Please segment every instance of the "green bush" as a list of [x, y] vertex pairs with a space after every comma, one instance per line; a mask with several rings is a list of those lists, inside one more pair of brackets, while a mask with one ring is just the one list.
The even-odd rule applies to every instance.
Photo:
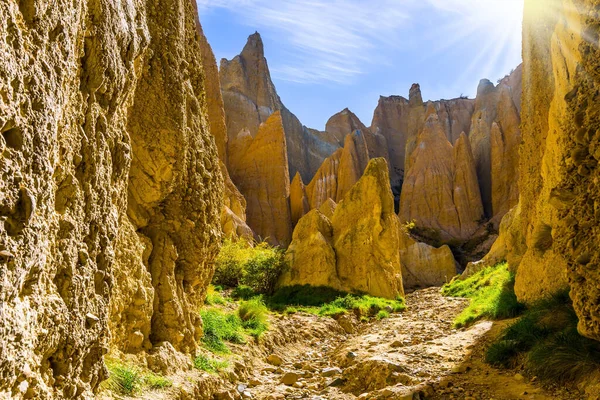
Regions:
[[488, 349], [486, 353], [486, 362], [499, 367], [511, 367], [523, 361], [526, 372], [543, 380], [562, 384], [575, 383], [600, 369], [600, 343], [586, 338], [580, 335], [577, 330], [578, 319], [568, 294], [568, 290], [563, 290], [551, 296], [532, 305], [518, 321], [507, 328], [497, 340]]
[[199, 355], [193, 360], [194, 368], [205, 371], [211, 373], [217, 373], [227, 368], [229, 364], [225, 361], [215, 360], [210, 358], [203, 355]]
[[456, 279], [442, 287], [442, 294], [446, 296], [471, 298], [470, 305], [457, 316], [454, 322], [454, 327], [461, 327], [470, 325], [480, 319], [487, 318], [494, 320], [514, 317], [520, 314], [524, 309], [524, 305], [519, 303], [514, 292], [514, 275], [509, 271], [507, 263], [503, 263], [487, 268], [464, 280]]
[[242, 278], [241, 283], [248, 286], [258, 293], [271, 294], [274, 292], [275, 286], [285, 266], [284, 255], [284, 251], [278, 248], [274, 248], [262, 243], [253, 248], [252, 256], [247, 261], [244, 267], [245, 273]]
[[252, 246], [242, 241], [236, 242], [230, 240], [226, 240], [223, 245], [215, 263], [216, 267], [213, 283], [216, 285], [221, 285], [231, 287], [236, 287], [242, 285], [248, 286], [255, 293], [271, 294], [285, 266], [284, 254], [284, 250], [270, 246], [266, 243], [259, 243]]
[[246, 261], [250, 256], [251, 249], [248, 244], [242, 241], [233, 241], [229, 239], [226, 239], [222, 246], [218, 255], [215, 260], [215, 272], [213, 278], [213, 283], [216, 285], [232, 287], [238, 286], [244, 274], [244, 266]]
[[345, 296], [347, 293], [341, 292], [324, 286], [296, 285], [281, 288], [277, 290], [269, 300], [269, 307], [272, 309], [278, 309], [283, 310], [288, 306], [319, 307], [336, 300], [337, 298]]
[[268, 328], [268, 310], [264, 302], [259, 298], [255, 298], [241, 303], [237, 311], [238, 317], [242, 320], [242, 325], [246, 330], [249, 333], [254, 337], [258, 339]]
[[243, 327], [241, 321], [237, 315], [233, 314], [228, 314], [218, 309], [211, 308], [200, 311], [203, 324], [204, 334], [202, 340], [206, 348], [216, 353], [229, 353], [230, 351], [225, 341], [239, 344], [245, 343]]

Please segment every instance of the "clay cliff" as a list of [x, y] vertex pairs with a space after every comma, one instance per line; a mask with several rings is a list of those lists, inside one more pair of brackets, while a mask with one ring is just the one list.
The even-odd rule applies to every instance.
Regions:
[[[391, 170], [391, 182], [396, 194], [399, 193], [406, 170], [405, 164], [413, 149], [416, 138], [425, 121], [425, 112], [428, 104], [423, 102], [420, 86], [416, 84], [411, 88], [409, 99], [400, 96], [380, 97], [378, 105], [374, 112], [371, 129], [374, 133], [382, 135], [387, 140]], [[474, 110], [474, 100], [462, 99], [444, 100], [432, 102], [448, 140], [452, 144], [457, 140], [461, 133], [470, 131], [471, 117]]]
[[221, 238], [220, 217], [223, 201], [223, 184], [215, 141], [209, 130], [206, 92], [210, 86], [202, 66], [203, 40], [194, 1], [181, 0], [126, 2], [120, 7], [100, 2], [68, 2], [59, 0], [50, 7], [41, 1], [3, 2], [0, 6], [0, 47], [4, 56], [0, 58], [0, 183], [1, 318], [0, 329], [0, 398], [90, 398], [106, 375], [102, 358], [108, 351], [143, 352], [166, 346], [186, 353], [195, 349], [202, 332], [201, 320], [196, 312], [212, 274], [211, 264]]
[[293, 238], [286, 255], [290, 267], [281, 278], [278, 286], [305, 285], [328, 286], [338, 290], [350, 292], [360, 292], [393, 299], [403, 294], [402, 275], [399, 253], [399, 223], [394, 211], [393, 196], [389, 186], [389, 179], [387, 163], [384, 158], [377, 158], [370, 161], [363, 175], [337, 206], [328, 206], [334, 210], [330, 219], [319, 210], [312, 210], [299, 221], [294, 231]]
[[469, 143], [464, 132], [459, 138], [454, 146], [448, 141], [435, 109], [431, 105], [428, 111], [429, 116], [416, 140], [416, 146], [408, 162], [411, 166], [406, 175], [400, 201], [400, 220], [404, 223], [414, 222], [419, 230], [433, 231], [443, 241], [454, 239], [468, 240], [479, 228], [483, 212], [473, 157]]
[[574, 13], [571, 2], [556, 0], [545, 2], [526, 0], [523, 39], [523, 57], [522, 138], [520, 169], [520, 217], [509, 220], [505, 217], [508, 232], [521, 232], [511, 238], [521, 238], [521, 245], [507, 251], [515, 259], [510, 266], [517, 272], [515, 290], [519, 299], [530, 302], [568, 285], [579, 319], [579, 331], [586, 336], [600, 340], [600, 301], [598, 264], [600, 259], [597, 243], [600, 233], [598, 206], [600, 198], [596, 169], [600, 158], [599, 114], [597, 110], [600, 76], [600, 51], [589, 35], [597, 30], [598, 13], [596, 1], [582, 0], [577, 2], [578, 12]]
[[[300, 122], [281, 102], [271, 78], [267, 61], [264, 55], [264, 47], [260, 34], [256, 33], [249, 37], [246, 45], [240, 54], [231, 60], [221, 59], [220, 72], [221, 87], [224, 103], [228, 136], [230, 142], [236, 141], [242, 132], [247, 132], [253, 137], [258, 133], [258, 129], [261, 123], [265, 122], [272, 113], [280, 111], [286, 137], [286, 149], [290, 176], [294, 176], [298, 171], [304, 181], [310, 181], [325, 158], [335, 151], [339, 146], [333, 144], [331, 139], [323, 136], [320, 132], [305, 128]], [[229, 160], [229, 168], [235, 167], [235, 160]], [[229, 153], [235, 153], [230, 144]]]

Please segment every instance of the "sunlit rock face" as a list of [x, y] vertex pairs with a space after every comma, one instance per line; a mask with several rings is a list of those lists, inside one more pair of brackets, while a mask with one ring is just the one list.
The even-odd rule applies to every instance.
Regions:
[[144, 352], [165, 341], [177, 351], [192, 353], [202, 335], [202, 324], [197, 312], [212, 274], [212, 261], [221, 240], [220, 215], [223, 203], [223, 184], [215, 142], [209, 127], [202, 53], [203, 40], [194, 1], [176, 0], [137, 2], [76, 2], [59, 0], [51, 3], [34, 1], [0, 3], [0, 72], [0, 194], [0, 397], [13, 399], [92, 398], [106, 374], [101, 358], [110, 350], [135, 353], [143, 358]]
[[[244, 137], [240, 147], [236, 149], [235, 163], [231, 166], [230, 171], [233, 181], [239, 182], [238, 187], [245, 198], [247, 203], [246, 214], [248, 224], [259, 238], [263, 239], [274, 245], [286, 246], [291, 242], [292, 222], [290, 204], [290, 180], [287, 161], [286, 140], [281, 113], [277, 111], [270, 116], [265, 123], [261, 124], [255, 137], [248, 135]], [[230, 160], [234, 159], [233, 155]]]
[[[406, 171], [406, 163], [415, 146], [415, 140], [425, 121], [425, 112], [428, 104], [423, 102], [420, 86], [416, 84], [411, 89], [409, 99], [400, 96], [380, 97], [378, 105], [374, 113], [371, 128], [372, 132], [384, 136], [388, 144], [389, 157], [391, 169], [391, 180], [393, 188], [400, 188]], [[448, 140], [452, 144], [457, 140], [461, 133], [470, 131], [471, 118], [474, 108], [474, 100], [466, 99], [455, 99], [430, 102], [435, 109]]]
[[[260, 195], [270, 197], [256, 202], [249, 199], [250, 193], [245, 190], [250, 186], [247, 182], [252, 176], [243, 175], [249, 171], [248, 164], [253, 156], [243, 153], [249, 148], [249, 144], [259, 133], [261, 125], [265, 123], [273, 113], [279, 112], [284, 135], [284, 148], [286, 165], [276, 165], [279, 170], [285, 167], [292, 178], [298, 173], [303, 182], [309, 182], [325, 160], [341, 146], [326, 133], [308, 129], [301, 124], [297, 117], [285, 108], [278, 95], [271, 79], [262, 41], [260, 34], [256, 33], [250, 36], [241, 54], [230, 60], [221, 59], [220, 74], [221, 87], [226, 120], [227, 140], [227, 165], [233, 181], [247, 200], [248, 225], [254, 232], [256, 237], [265, 238], [269, 237], [270, 242], [284, 244], [289, 243], [291, 233], [283, 233], [282, 237], [274, 236], [272, 230], [263, 230], [266, 225], [252, 216], [265, 215], [266, 210], [252, 209], [260, 204], [269, 203], [280, 203], [282, 199], [271, 197], [280, 195], [281, 189], [263, 185], [265, 192]], [[284, 161], [279, 156], [281, 152], [276, 149], [277, 161]], [[276, 160], [262, 159], [272, 164]], [[270, 221], [280, 216], [271, 215]], [[258, 159], [268, 155], [255, 155]], [[287, 228], [279, 231], [287, 232]], [[289, 187], [290, 181], [284, 187]]]
[[459, 138], [454, 147], [448, 141], [434, 107], [429, 107], [429, 116], [416, 141], [416, 147], [410, 157], [410, 167], [405, 178], [400, 203], [400, 219], [402, 223], [414, 221], [418, 228], [437, 231], [442, 240], [458, 239], [465, 240], [469, 239], [479, 227], [483, 215], [483, 211], [475, 169], [474, 161], [468, 139], [464, 133]]
[[486, 217], [492, 220], [497, 228], [501, 219], [518, 201], [519, 146], [521, 139], [519, 112], [513, 98], [517, 98], [521, 88], [511, 88], [508, 84], [519, 84], [521, 71], [520, 67], [496, 86], [488, 80], [482, 80], [479, 85], [469, 136], [475, 159], [480, 190]]
[[520, 299], [531, 301], [570, 283], [574, 305], [579, 318], [579, 331], [590, 338], [600, 339], [600, 274], [599, 270], [600, 254], [597, 244], [600, 238], [599, 212], [600, 190], [597, 174], [597, 164], [600, 157], [600, 115], [597, 111], [600, 90], [600, 54], [596, 36], [590, 36], [590, 32], [597, 33], [598, 16], [597, 1], [580, 0], [575, 7], [571, 1], [551, 0], [543, 3], [533, 0], [525, 0], [525, 7], [522, 117], [523, 143], [521, 147], [520, 173], [521, 201], [521, 230], [526, 239], [527, 250], [518, 268], [515, 289]]
[[445, 245], [438, 248], [413, 240], [402, 228], [399, 234], [400, 248], [400, 257], [404, 289], [414, 289], [435, 286], [440, 286], [449, 282], [457, 273], [457, 264], [449, 247]]
[[313, 210], [299, 220], [293, 235], [293, 239], [286, 256], [290, 267], [284, 274], [279, 282], [279, 286], [302, 285], [323, 285], [347, 292], [361, 292], [392, 299], [404, 293], [402, 283], [399, 252], [399, 222], [394, 212], [393, 197], [390, 189], [387, 162], [382, 158], [377, 158], [370, 161], [363, 175], [336, 207], [331, 201], [323, 211], [333, 210], [333, 215], [329, 218], [319, 210]]

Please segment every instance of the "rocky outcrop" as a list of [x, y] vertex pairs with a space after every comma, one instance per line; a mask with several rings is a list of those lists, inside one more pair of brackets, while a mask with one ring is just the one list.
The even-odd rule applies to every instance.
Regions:
[[[238, 140], [239, 136], [248, 134], [253, 137], [258, 133], [260, 124], [266, 121], [273, 112], [280, 111], [286, 138], [286, 149], [290, 173], [293, 177], [298, 171], [305, 182], [310, 181], [325, 158], [329, 156], [340, 146], [330, 139], [327, 135], [307, 128], [302, 125], [296, 116], [285, 107], [277, 94], [276, 89], [271, 79], [267, 61], [264, 55], [264, 47], [260, 34], [256, 33], [249, 37], [247, 43], [240, 55], [231, 60], [221, 59], [220, 77], [226, 117], [228, 137], [230, 142]], [[230, 143], [228, 150], [229, 159], [228, 168], [235, 168], [236, 158], [239, 154], [236, 146]], [[239, 182], [234, 179], [235, 184], [239, 186]]]
[[[479, 184], [486, 217], [491, 218], [496, 227], [505, 213], [514, 207], [518, 201], [519, 146], [521, 138], [519, 113], [513, 99], [514, 93], [519, 93], [520, 89], [508, 87], [508, 83], [517, 83], [521, 81], [517, 78], [509, 76], [497, 86], [485, 79], [480, 82], [469, 137], [476, 163]], [[514, 71], [513, 75], [518, 75], [519, 71]]]
[[[389, 158], [391, 166], [391, 181], [394, 188], [400, 188], [404, 177], [406, 160], [414, 149], [416, 137], [423, 126], [427, 104], [423, 102], [419, 84], [415, 84], [411, 87], [409, 100], [400, 96], [380, 97], [378, 105], [374, 113], [371, 129], [375, 134], [380, 134], [386, 138], [389, 150]], [[462, 132], [470, 132], [471, 119], [474, 109], [474, 100], [461, 98], [450, 100], [443, 100], [431, 102], [437, 114], [449, 142], [453, 145]]]
[[527, 249], [517, 270], [515, 290], [521, 300], [532, 301], [567, 284], [567, 276], [575, 309], [579, 317], [579, 329], [582, 334], [600, 340], [600, 293], [598, 287], [600, 254], [596, 245], [600, 234], [597, 206], [600, 202], [596, 170], [600, 152], [598, 153], [600, 120], [597, 111], [600, 54], [598, 49], [589, 38], [589, 32], [596, 31], [598, 16], [594, 1], [584, 0], [577, 2], [578, 12], [573, 14], [571, 2], [553, 0], [543, 3], [527, 0], [525, 6], [522, 118], [523, 142], [521, 147], [520, 182], [521, 231], [525, 239]]
[[291, 212], [292, 224], [294, 227], [302, 217], [309, 212], [310, 208], [305, 186], [299, 173], [296, 173], [292, 182], [290, 186], [290, 206]]
[[319, 211], [328, 218], [332, 218], [334, 213], [337, 206], [337, 204], [330, 198], [329, 198], [319, 207]]
[[526, 250], [525, 237], [521, 230], [521, 214], [520, 203], [504, 216], [500, 224], [499, 236], [494, 242], [488, 254], [480, 261], [468, 263], [466, 268], [460, 279], [465, 279], [485, 268], [496, 265], [507, 260], [510, 271], [516, 272], [521, 262], [521, 260]]
[[411, 167], [406, 174], [400, 201], [400, 219], [402, 223], [414, 221], [418, 228], [434, 232], [442, 240], [458, 239], [467, 240], [478, 230], [483, 213], [475, 171], [474, 162], [468, 140], [463, 133], [454, 147], [448, 141], [435, 110], [430, 106], [427, 120], [416, 141], [416, 148], [410, 156]]
[[223, 185], [216, 149], [207, 121], [206, 82], [202, 66], [202, 37], [194, 2], [185, 0], [140, 3], [126, 2], [120, 8], [105, 2], [56, 2], [50, 7], [41, 1], [5, 2], [0, 5], [0, 47], [5, 56], [0, 58], [0, 185], [1, 318], [0, 323], [0, 398], [91, 398], [106, 375], [101, 358], [110, 350], [140, 353], [166, 341], [178, 351], [194, 351], [203, 332], [197, 311], [212, 273], [211, 264], [221, 238], [220, 221]]
[[313, 179], [306, 188], [306, 193], [308, 197], [310, 209], [318, 208], [329, 199], [339, 202], [345, 195], [358, 181], [362, 175], [369, 161], [368, 149], [364, 134], [358, 130], [346, 136], [343, 149], [339, 149], [324, 161]]
[[439, 248], [432, 247], [427, 244], [415, 241], [402, 228], [399, 233], [400, 243], [400, 259], [402, 267], [402, 277], [404, 289], [412, 289], [429, 287], [434, 286], [440, 286], [450, 281], [457, 273], [457, 264], [449, 247], [445, 245]]
[[[232, 181], [239, 182], [237, 186], [246, 199], [247, 205], [246, 211], [248, 224], [258, 238], [266, 240], [272, 244], [286, 246], [290, 243], [292, 232], [292, 223], [290, 205], [290, 182], [287, 159], [286, 146], [286, 140], [280, 112], [275, 112], [260, 127], [255, 137], [247, 135], [236, 142], [240, 147], [230, 170]], [[235, 157], [231, 156], [230, 161]]]
[[388, 160], [388, 144], [386, 138], [382, 135], [376, 132], [374, 133], [362, 123], [356, 115], [347, 108], [331, 117], [326, 124], [326, 132], [337, 140], [340, 145], [343, 145], [348, 134], [358, 131], [364, 138], [368, 151], [368, 157], [373, 158], [382, 157]]
[[318, 210], [313, 210], [300, 220], [294, 232], [293, 240], [286, 255], [289, 267], [279, 282], [279, 286], [302, 285], [325, 285], [335, 289], [350, 292], [362, 292], [381, 297], [394, 298], [403, 294], [403, 290], [399, 254], [399, 223], [394, 213], [393, 198], [389, 185], [388, 169], [384, 158], [378, 158], [370, 161], [362, 177], [337, 206], [330, 220]]
[[224, 204], [221, 213], [221, 225], [225, 237], [232, 239], [242, 239], [250, 241], [254, 239], [254, 234], [250, 227], [246, 224], [246, 208], [247, 204], [244, 197], [233, 183], [224, 164], [220, 163], [225, 185], [224, 188]]

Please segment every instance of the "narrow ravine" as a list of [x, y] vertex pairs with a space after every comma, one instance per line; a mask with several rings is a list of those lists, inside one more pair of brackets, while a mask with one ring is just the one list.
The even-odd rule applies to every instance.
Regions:
[[[482, 321], [466, 329], [453, 329], [452, 321], [468, 303], [466, 299], [443, 297], [438, 287], [416, 291], [407, 295], [408, 310], [383, 320], [367, 324], [359, 324], [357, 332], [340, 337], [339, 332], [304, 343], [296, 343], [292, 346], [279, 348], [270, 359], [257, 362], [251, 374], [245, 396], [260, 399], [424, 399], [541, 399], [578, 399], [577, 395], [564, 390], [550, 393], [515, 371], [504, 371], [492, 368], [482, 361], [483, 350], [491, 337], [509, 322]], [[297, 318], [283, 319], [282, 324]]]

